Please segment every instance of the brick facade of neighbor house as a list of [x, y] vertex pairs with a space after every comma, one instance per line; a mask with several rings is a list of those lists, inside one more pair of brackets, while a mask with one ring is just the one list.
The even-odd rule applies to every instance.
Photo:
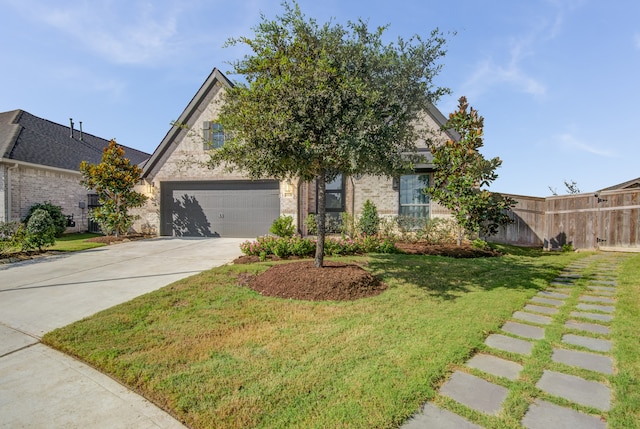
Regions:
[[[108, 145], [109, 141], [84, 132], [77, 128], [59, 124], [40, 118], [21, 110], [0, 112], [0, 222], [23, 220], [34, 204], [50, 202], [61, 207], [64, 215], [73, 216], [74, 226], [67, 229], [67, 232], [86, 231], [88, 226], [88, 191], [80, 185], [81, 176], [79, 169], [80, 162], [100, 163], [103, 149]], [[134, 163], [140, 163], [149, 157], [149, 154], [124, 146], [126, 156]]]

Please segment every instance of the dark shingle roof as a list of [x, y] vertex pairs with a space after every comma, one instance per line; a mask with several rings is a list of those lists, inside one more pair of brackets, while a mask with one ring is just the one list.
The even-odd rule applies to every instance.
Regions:
[[[71, 136], [70, 127], [55, 123], [35, 116], [22, 110], [16, 110], [0, 113], [0, 158], [8, 159], [70, 170], [78, 171], [81, 161], [86, 161], [93, 164], [100, 162], [103, 150], [109, 143], [109, 141], [84, 132], [80, 141], [80, 131], [75, 129], [73, 139]], [[132, 163], [141, 164], [151, 156], [146, 153], [123, 145], [125, 155]]]

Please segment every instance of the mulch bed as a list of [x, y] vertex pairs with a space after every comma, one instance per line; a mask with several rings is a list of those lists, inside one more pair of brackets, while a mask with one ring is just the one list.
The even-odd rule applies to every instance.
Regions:
[[[241, 283], [265, 296], [269, 296], [290, 299], [316, 301], [350, 301], [377, 295], [383, 292], [387, 286], [358, 265], [329, 261], [324, 261], [324, 268], [315, 268], [312, 260], [307, 259], [284, 264], [276, 264], [263, 273], [258, 275], [243, 274], [240, 279]], [[468, 244], [460, 246], [450, 245], [433, 245], [425, 243], [397, 243], [396, 247], [404, 253], [416, 255], [435, 255], [459, 258], [472, 258], [501, 256], [499, 252], [489, 249], [477, 249]], [[260, 261], [258, 257], [244, 255], [234, 260], [234, 264], [252, 263]], [[268, 261], [277, 261], [281, 258], [269, 256]]]
[[263, 295], [291, 299], [314, 301], [350, 301], [377, 295], [383, 292], [388, 287], [360, 266], [332, 261], [324, 261], [324, 268], [315, 268], [313, 261], [305, 260], [275, 265], [260, 275], [243, 278], [242, 283]]

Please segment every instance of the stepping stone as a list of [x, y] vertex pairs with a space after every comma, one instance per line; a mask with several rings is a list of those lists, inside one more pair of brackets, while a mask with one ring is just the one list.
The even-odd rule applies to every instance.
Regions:
[[598, 321], [611, 322], [609, 321], [613, 320], [613, 316], [604, 314], [593, 313], [581, 312], [571, 312], [570, 315], [572, 317], [580, 317]]
[[564, 271], [559, 274], [557, 278], [564, 279], [578, 279], [582, 277], [583, 276], [579, 273], [568, 271]]
[[516, 311], [512, 316], [513, 318], [528, 322], [546, 325], [550, 324], [552, 321], [551, 317], [533, 314], [520, 311]]
[[602, 291], [611, 292], [615, 292], [616, 290], [617, 289], [613, 287], [601, 286], [588, 286], [588, 289], [596, 291]]
[[523, 368], [522, 365], [515, 362], [496, 357], [491, 355], [481, 353], [474, 356], [466, 363], [467, 366], [496, 376], [507, 378], [511, 380], [516, 380]]
[[611, 393], [608, 387], [600, 383], [586, 380], [580, 377], [570, 375], [548, 370], [545, 370], [541, 378], [535, 386], [552, 395], [558, 396], [581, 405], [589, 406], [604, 411], [609, 411], [611, 407]]
[[564, 326], [568, 328], [575, 329], [601, 334], [610, 334], [610, 328], [607, 326], [595, 324], [580, 322], [571, 320], [566, 322]]
[[612, 298], [596, 296], [585, 295], [579, 297], [579, 300], [583, 302], [601, 303], [614, 304], [615, 304], [616, 301]]
[[565, 299], [569, 298], [569, 294], [554, 292], [542, 291], [537, 294], [537, 295], [541, 297], [552, 298], [561, 299]]
[[606, 352], [610, 351], [612, 346], [611, 341], [581, 336], [570, 334], [565, 334], [562, 338], [562, 342], [569, 344], [585, 347], [595, 351]]
[[501, 350], [526, 355], [530, 355], [533, 345], [528, 341], [518, 339], [499, 334], [492, 334], [485, 340], [485, 344], [491, 347]]
[[542, 306], [527, 304], [524, 308], [524, 310], [539, 313], [551, 315], [556, 314], [560, 311], [556, 308], [546, 307]]
[[607, 424], [600, 419], [599, 416], [594, 416], [573, 410], [572, 409], [560, 406], [541, 400], [536, 400], [529, 408], [521, 423], [526, 429], [573, 429], [577, 428], [584, 429], [607, 429]]
[[580, 310], [595, 311], [600, 311], [609, 313], [613, 313], [615, 309], [616, 308], [612, 306], [600, 305], [588, 304], [584, 304], [580, 303], [575, 307]]
[[472, 423], [460, 416], [447, 410], [441, 408], [431, 403], [426, 403], [420, 413], [415, 415], [399, 429], [421, 429], [426, 428], [459, 429], [482, 429], [482, 427]]
[[554, 306], [561, 306], [565, 303], [563, 301], [552, 299], [535, 296], [529, 301], [536, 303], [546, 304]]
[[586, 352], [553, 348], [552, 361], [560, 363], [606, 374], [613, 374], [613, 362], [610, 357]]
[[550, 285], [553, 286], [562, 288], [566, 288], [569, 286], [573, 286], [573, 282], [562, 282], [557, 280], [550, 282]]
[[507, 321], [501, 329], [506, 332], [523, 337], [531, 339], [543, 339], [545, 335], [543, 328], [530, 325]]
[[591, 280], [590, 283], [598, 285], [606, 285], [617, 286], [617, 281], [613, 280]]
[[440, 394], [447, 396], [464, 405], [475, 410], [489, 414], [497, 414], [500, 410], [503, 402], [508, 394], [508, 390], [504, 387], [494, 384], [475, 376], [458, 371], [456, 371], [440, 390]]

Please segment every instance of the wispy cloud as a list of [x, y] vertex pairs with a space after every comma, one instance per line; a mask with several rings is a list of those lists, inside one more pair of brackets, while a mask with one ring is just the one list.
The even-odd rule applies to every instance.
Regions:
[[583, 0], [546, 0], [550, 7], [548, 14], [540, 17], [527, 32], [515, 36], [509, 40], [507, 45], [500, 45], [495, 51], [484, 58], [479, 60], [473, 73], [462, 86], [462, 92], [474, 98], [493, 89], [503, 87], [535, 97], [544, 97], [547, 93], [547, 86], [542, 78], [535, 75], [528, 67], [527, 61], [535, 57], [542, 46], [557, 37], [562, 32], [566, 14], [582, 4]]
[[170, 57], [179, 47], [177, 36], [177, 19], [180, 9], [179, 5], [164, 5], [160, 8], [154, 7], [152, 2], [140, 3], [123, 3], [97, 0], [90, 2], [63, 2], [51, 4], [42, 0], [23, 0], [13, 5], [32, 19], [39, 21], [65, 35], [74, 43], [85, 48], [89, 53], [103, 58], [110, 62], [120, 64], [152, 64], [162, 59]]
[[559, 143], [564, 147], [571, 149], [589, 153], [600, 156], [611, 158], [615, 157], [617, 155], [612, 151], [608, 150], [586, 143], [570, 133], [562, 133], [554, 136], [553, 140]]

